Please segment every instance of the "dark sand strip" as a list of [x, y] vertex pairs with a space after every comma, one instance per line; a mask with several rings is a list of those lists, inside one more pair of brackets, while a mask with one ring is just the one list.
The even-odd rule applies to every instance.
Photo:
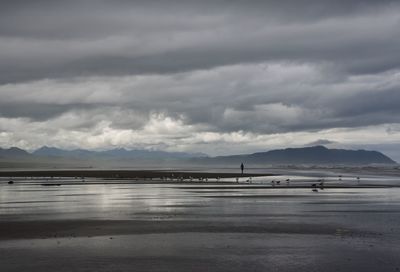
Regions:
[[33, 204], [50, 203], [64, 203], [69, 201], [63, 200], [39, 200], [37, 201], [10, 201], [0, 202], [0, 205], [5, 204]]
[[278, 198], [276, 199], [289, 198], [294, 198], [298, 199], [299, 198], [303, 198], [307, 197], [307, 198], [311, 197], [315, 197], [315, 195], [288, 195], [282, 194], [278, 195], [274, 195], [270, 194], [272, 195], [203, 195], [200, 197], [211, 198], [225, 198], [232, 199], [237, 198], [244, 199], [248, 198], [251, 199], [258, 198], [273, 199]]
[[53, 221], [6, 221], [0, 222], [0, 240], [26, 239], [43, 238], [68, 237], [86, 237], [112, 235], [146, 234], [167, 233], [267, 233], [329, 235], [336, 235], [339, 233], [347, 235], [360, 234], [359, 231], [345, 229], [339, 226], [314, 224], [292, 223], [273, 223], [254, 225], [246, 225], [245, 223], [229, 222], [220, 222], [189, 220], [124, 220], [120, 221], [106, 220], [63, 220]]
[[32, 170], [28, 171], [0, 171], [0, 177], [76, 177], [80, 178], [82, 177], [105, 178], [112, 179], [135, 178], [145, 179], [148, 178], [161, 178], [165, 177], [172, 178], [183, 178], [188, 179], [191, 177], [195, 179], [202, 178], [224, 178], [245, 177], [268, 176], [274, 175], [270, 173], [265, 173], [261, 174], [247, 173], [244, 176], [239, 173], [222, 173], [200, 172], [165, 171], [145, 170], [45, 170]]
[[375, 213], [379, 214], [396, 213], [400, 213], [400, 210], [369, 210], [365, 209], [367, 210], [319, 210], [309, 211], [307, 212], [318, 213]]
[[[274, 187], [270, 185], [255, 185], [247, 184], [249, 185], [237, 184], [232, 184], [232, 182], [228, 182], [223, 185], [216, 183], [219, 185], [206, 186], [211, 184], [205, 183], [202, 185], [199, 183], [192, 186], [184, 186], [176, 187], [177, 189], [196, 190], [213, 189], [217, 190], [236, 189], [266, 189], [270, 190], [279, 189], [310, 189], [314, 187], [308, 185], [304, 185], [276, 186]], [[342, 189], [351, 188], [362, 189], [385, 188], [396, 188], [400, 186], [384, 185], [351, 185], [341, 184], [339, 185], [325, 185], [322, 189]], [[318, 185], [317, 189], [321, 189]]]

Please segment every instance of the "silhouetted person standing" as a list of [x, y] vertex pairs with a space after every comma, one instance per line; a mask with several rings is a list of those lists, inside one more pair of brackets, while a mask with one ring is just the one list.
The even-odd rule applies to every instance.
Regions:
[[244, 169], [244, 165], [242, 162], [240, 166], [241, 170], [241, 174], [243, 175]]

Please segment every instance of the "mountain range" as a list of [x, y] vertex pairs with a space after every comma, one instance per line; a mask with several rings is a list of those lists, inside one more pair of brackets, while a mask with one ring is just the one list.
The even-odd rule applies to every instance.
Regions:
[[8, 149], [6, 149], [0, 148], [0, 157], [20, 157], [29, 156], [30, 154], [26, 151], [22, 149], [16, 147], [12, 147]]
[[44, 146], [30, 153], [22, 149], [15, 147], [4, 149], [0, 148], [0, 163], [8, 160], [15, 161], [36, 162], [43, 161], [48, 163], [67, 162], [77, 162], [81, 161], [90, 162], [114, 162], [116, 166], [119, 163], [136, 163], [145, 162], [149, 165], [159, 163], [173, 162], [180, 164], [188, 164], [197, 165], [201, 164], [212, 165], [228, 165], [244, 163], [248, 165], [286, 165], [290, 164], [337, 165], [349, 164], [354, 165], [385, 164], [397, 164], [392, 159], [377, 151], [334, 149], [329, 149], [323, 146], [318, 146], [298, 148], [289, 148], [249, 154], [225, 156], [210, 157], [202, 153], [194, 153], [174, 152], [143, 150], [129, 150], [121, 148], [103, 151], [92, 151], [83, 149], [69, 150], [65, 150], [57, 148]]
[[396, 162], [387, 156], [377, 151], [356, 150], [334, 149], [329, 149], [323, 146], [311, 146], [313, 147], [294, 148], [290, 148], [250, 154], [227, 156], [221, 156], [210, 158], [212, 160], [225, 162], [230, 164], [233, 163], [239, 163], [244, 161], [251, 164], [318, 164], [355, 164], [359, 165], [376, 164], [396, 164]]
[[104, 151], [91, 151], [83, 149], [67, 150], [44, 146], [32, 152], [32, 155], [44, 157], [68, 157], [83, 158], [104, 157], [108, 157], [134, 159], [149, 159], [153, 158], [156, 159], [164, 158], [162, 159], [172, 158], [176, 159], [189, 158], [205, 157], [208, 155], [201, 153], [196, 153], [174, 152], [157, 151], [149, 150], [129, 150], [122, 148], [113, 149]]

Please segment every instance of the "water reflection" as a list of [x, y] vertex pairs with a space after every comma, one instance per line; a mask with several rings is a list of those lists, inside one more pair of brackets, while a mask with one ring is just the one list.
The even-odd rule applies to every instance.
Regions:
[[[276, 271], [300, 271], [357, 271], [394, 271], [399, 250], [400, 228], [400, 188], [370, 188], [358, 187], [354, 177], [344, 176], [340, 182], [336, 175], [324, 176], [325, 182], [332, 185], [337, 184], [356, 185], [348, 188], [327, 188], [316, 193], [311, 191], [310, 184], [321, 177], [304, 173], [295, 175], [253, 178], [252, 184], [245, 183], [244, 177], [238, 186], [235, 180], [227, 179], [232, 184], [214, 183], [138, 184], [128, 180], [107, 181], [99, 179], [86, 179], [85, 183], [68, 178], [56, 179], [62, 186], [41, 186], [55, 181], [44, 179], [16, 179], [14, 185], [7, 184], [7, 179], [0, 179], [0, 221], [31, 226], [26, 221], [37, 221], [42, 228], [54, 227], [48, 232], [44, 232], [46, 239], [37, 239], [41, 235], [38, 229], [30, 233], [35, 239], [9, 240], [0, 241], [1, 261], [3, 266], [13, 267], [17, 264], [34, 264], [38, 267], [49, 265], [48, 271], [54, 271], [54, 267], [68, 267], [73, 259], [77, 267], [85, 268], [89, 258], [98, 269], [98, 264], [112, 263], [105, 271], [116, 270], [129, 270], [140, 263], [143, 267], [157, 269], [160, 263], [174, 271], [176, 264], [189, 264], [183, 271], [191, 270], [192, 264], [201, 265], [198, 271], [209, 271], [214, 267], [220, 267], [222, 271], [244, 271], [257, 264], [261, 271], [267, 271], [272, 267], [283, 268]], [[398, 185], [397, 177], [370, 176], [362, 177], [360, 183]], [[56, 220], [70, 220], [73, 231], [66, 229], [62, 238], [57, 235], [65, 222]], [[271, 187], [271, 179], [290, 180], [290, 184]], [[157, 260], [157, 267], [153, 267], [154, 260]], [[349, 262], [349, 256], [355, 261]]]
[[[400, 188], [330, 188], [314, 194], [309, 188], [289, 188], [295, 185], [309, 185], [316, 177], [304, 176], [278, 176], [276, 177], [259, 177], [252, 179], [254, 183], [237, 187], [231, 186], [227, 189], [217, 184], [208, 185], [200, 184], [138, 184], [126, 182], [119, 184], [117, 180], [110, 184], [102, 184], [105, 180], [90, 179], [80, 184], [69, 184], [72, 179], [58, 179], [62, 186], [40, 186], [45, 180], [16, 180], [15, 184], [9, 185], [4, 180], [0, 181], [0, 218], [4, 220], [37, 220], [82, 219], [127, 220], [135, 219], [174, 220], [186, 219], [197, 220], [228, 220], [233, 221], [253, 220], [255, 224], [259, 221], [266, 220], [292, 222], [308, 222], [311, 217], [314, 223], [324, 223], [328, 217], [338, 223], [348, 224], [343, 215], [357, 219], [353, 224], [363, 228], [367, 226], [382, 228], [382, 224], [373, 220], [385, 218], [400, 223], [398, 218], [392, 218], [400, 212]], [[380, 177], [363, 178], [362, 183], [375, 184], [396, 184], [397, 178]], [[250, 187], [259, 184], [268, 184], [275, 178], [292, 180], [289, 186], [285, 184], [274, 188]], [[356, 181], [344, 177], [340, 184], [351, 184]], [[325, 182], [339, 183], [334, 177], [326, 177]]]

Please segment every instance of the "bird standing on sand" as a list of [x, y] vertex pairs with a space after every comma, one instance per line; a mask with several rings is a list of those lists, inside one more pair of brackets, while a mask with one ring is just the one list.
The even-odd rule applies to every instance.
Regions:
[[317, 186], [318, 185], [314, 183], [314, 184], [311, 185], [313, 193], [314, 192], [318, 192]]

